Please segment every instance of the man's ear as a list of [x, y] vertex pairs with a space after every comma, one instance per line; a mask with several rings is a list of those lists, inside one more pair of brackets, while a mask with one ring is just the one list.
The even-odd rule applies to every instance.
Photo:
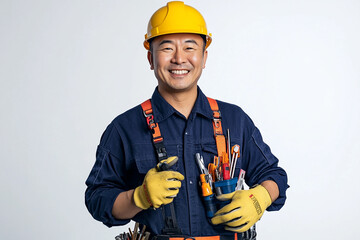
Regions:
[[206, 51], [205, 49], [203, 59], [203, 64], [202, 68], [204, 69], [206, 64], [208, 53], [207, 49]]
[[148, 51], [147, 55], [148, 61], [150, 65], [150, 69], [153, 70], [154, 68], [153, 61], [153, 57], [151, 51]]

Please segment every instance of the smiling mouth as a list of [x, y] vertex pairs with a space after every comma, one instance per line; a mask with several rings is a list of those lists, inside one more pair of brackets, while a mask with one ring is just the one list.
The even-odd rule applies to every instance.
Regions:
[[190, 72], [189, 70], [170, 70], [170, 73], [177, 75], [182, 75], [186, 74]]

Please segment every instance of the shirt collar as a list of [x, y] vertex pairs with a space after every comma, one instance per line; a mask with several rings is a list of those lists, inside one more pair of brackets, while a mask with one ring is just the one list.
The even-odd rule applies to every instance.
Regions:
[[159, 122], [167, 118], [173, 114], [177, 112], [160, 94], [158, 90], [158, 87], [156, 87], [151, 99], [155, 122]]
[[[152, 96], [152, 105], [154, 113], [154, 117], [156, 122], [159, 122], [169, 117], [173, 114], [177, 113], [178, 115], [178, 111], [171, 106], [160, 94], [157, 87], [156, 88]], [[199, 87], [198, 88], [198, 95], [191, 114], [194, 118], [197, 113], [202, 115], [207, 118], [212, 119], [213, 118], [213, 114], [206, 96], [203, 93]]]
[[195, 113], [203, 115], [203, 116], [208, 118], [211, 119], [213, 118], [213, 111], [212, 111], [209, 103], [207, 98], [204, 94], [198, 86], [198, 94], [197, 99], [192, 110], [193, 113], [195, 118]]

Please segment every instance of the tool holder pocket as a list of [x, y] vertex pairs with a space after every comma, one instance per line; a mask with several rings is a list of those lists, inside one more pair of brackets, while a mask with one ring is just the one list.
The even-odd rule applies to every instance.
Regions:
[[[237, 178], [232, 178], [232, 179], [214, 182], [215, 193], [216, 195], [217, 196], [234, 192], [236, 187], [237, 182]], [[223, 207], [231, 202], [231, 200], [225, 201], [221, 201], [216, 199], [216, 202], [217, 210], [221, 209]]]
[[237, 182], [237, 178], [232, 178], [232, 179], [214, 182], [214, 185], [215, 193], [208, 196], [203, 197], [204, 202], [206, 211], [206, 214], [208, 218], [212, 218], [217, 211], [226, 205], [231, 202], [231, 200], [225, 201], [221, 201], [216, 199], [216, 196], [229, 193], [234, 192], [236, 187]]
[[225, 194], [230, 193], [235, 191], [236, 186], [237, 182], [237, 178], [233, 178], [228, 180], [218, 181], [214, 182], [214, 186], [216, 195], [218, 196], [222, 194]]

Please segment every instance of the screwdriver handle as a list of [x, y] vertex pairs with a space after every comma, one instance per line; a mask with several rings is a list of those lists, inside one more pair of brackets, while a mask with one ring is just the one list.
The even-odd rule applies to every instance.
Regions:
[[222, 166], [223, 180], [229, 180], [230, 178], [230, 168], [229, 163], [223, 163]]
[[204, 203], [205, 203], [206, 215], [208, 218], [212, 218], [215, 214], [217, 211], [216, 201], [215, 194], [211, 194], [211, 195], [203, 197]]
[[205, 174], [201, 174], [200, 176], [200, 180], [201, 184], [202, 192], [203, 197], [209, 196], [210, 195], [214, 193], [212, 192], [210, 184], [206, 181]]
[[211, 176], [213, 181], [216, 181], [216, 177], [215, 170], [216, 172], [216, 167], [214, 163], [209, 163], [208, 165], [208, 169], [209, 173]]

